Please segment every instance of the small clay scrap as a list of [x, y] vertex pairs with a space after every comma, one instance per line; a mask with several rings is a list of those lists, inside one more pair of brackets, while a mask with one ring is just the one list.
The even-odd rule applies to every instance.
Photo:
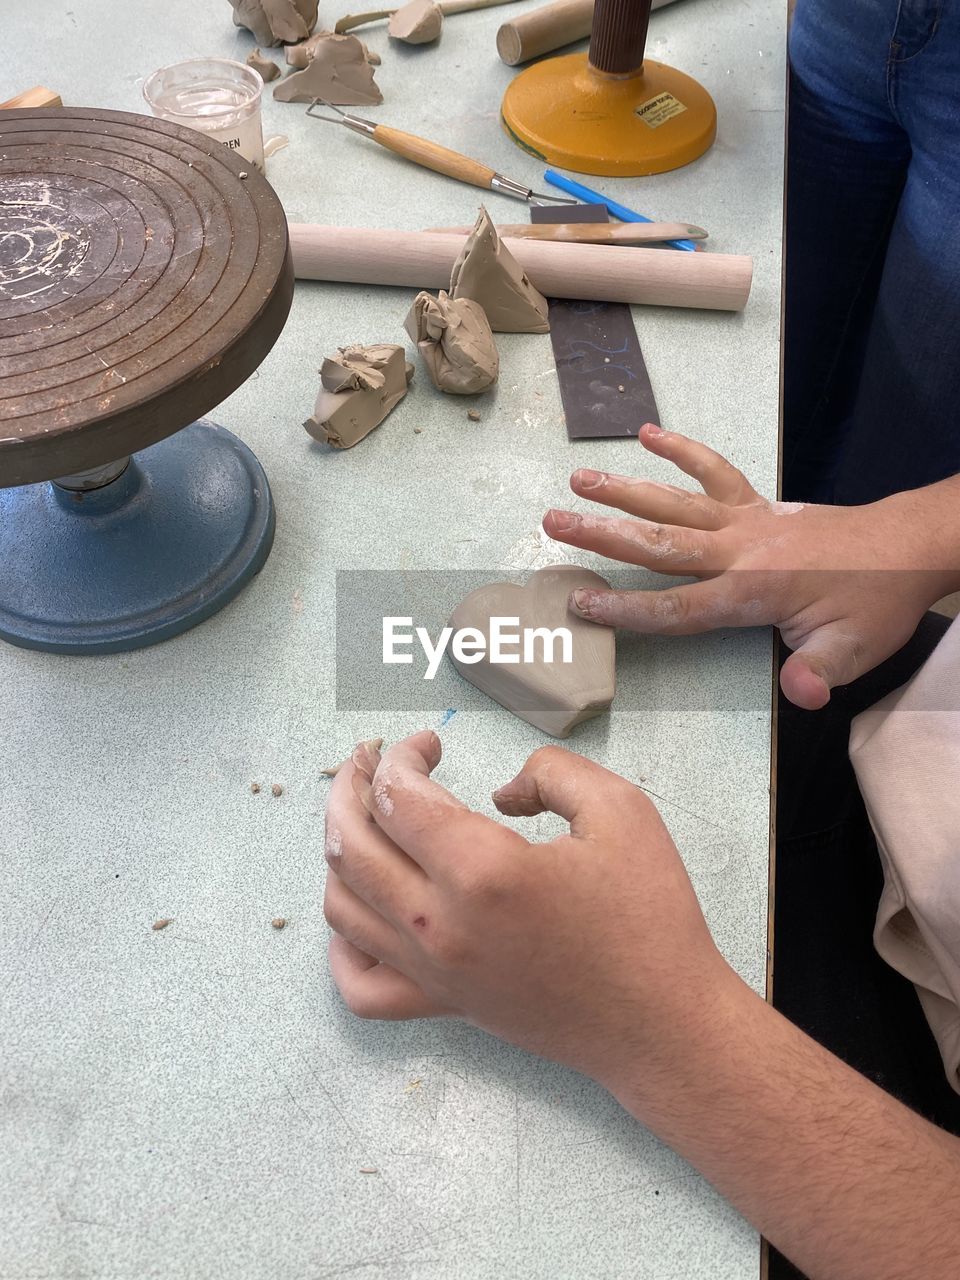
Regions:
[[434, 384], [440, 391], [461, 395], [481, 393], [496, 381], [499, 370], [499, 356], [490, 325], [481, 306], [470, 298], [452, 299], [441, 290], [437, 299], [425, 291], [418, 294], [406, 318], [404, 327], [416, 345]]
[[[448, 654], [461, 675], [514, 714], [555, 737], [566, 738], [575, 725], [608, 709], [615, 694], [615, 635], [613, 629], [591, 622], [568, 610], [570, 592], [582, 587], [609, 588], [609, 584], [597, 573], [575, 566], [554, 566], [535, 572], [523, 587], [509, 583], [493, 583], [471, 592], [454, 610], [448, 625], [456, 630], [473, 627], [485, 637], [486, 647], [482, 660], [468, 664], [458, 660], [451, 645]], [[522, 661], [511, 664], [489, 662], [491, 618], [510, 618], [511, 626], [501, 628], [503, 653], [517, 654]], [[564, 627], [570, 634], [569, 663], [563, 661], [562, 636], [554, 635], [551, 652], [543, 633], [555, 632]], [[532, 638], [532, 661], [525, 661], [525, 639], [535, 627], [543, 630]], [[519, 633], [519, 643], [506, 648], [505, 637]]]
[[246, 59], [246, 64], [258, 72], [265, 83], [274, 80], [280, 73], [279, 68], [272, 60], [264, 55], [258, 46]]
[[335, 105], [368, 105], [381, 103], [383, 99], [361, 41], [354, 36], [330, 34], [318, 40], [304, 69], [292, 73], [275, 86], [273, 93], [274, 99], [287, 102], [312, 102], [318, 98]]
[[[288, 65], [295, 69], [300, 70], [306, 68], [313, 57], [317, 49], [325, 39], [335, 33], [327, 31], [320, 31], [315, 33], [306, 40], [294, 45], [288, 45], [285, 50], [285, 59]], [[364, 42], [360, 41], [366, 61], [372, 66], [381, 66], [381, 59], [380, 55], [371, 51]]]
[[391, 38], [411, 44], [423, 44], [435, 41], [440, 37], [443, 24], [443, 13], [439, 5], [432, 0], [411, 0], [395, 11], [390, 17], [388, 25], [388, 34]]
[[252, 32], [258, 44], [267, 47], [300, 41], [308, 37], [317, 22], [318, 0], [230, 0], [234, 11], [233, 18], [235, 25], [246, 28]]
[[475, 422], [481, 422], [481, 416], [479, 412], [471, 409], [467, 413], [467, 417], [470, 421]]
[[271, 794], [275, 797], [280, 797], [283, 793], [283, 789], [281, 784], [275, 783], [271, 787]]
[[493, 332], [549, 332], [548, 301], [532, 284], [520, 265], [501, 241], [485, 209], [481, 207], [477, 222], [454, 265], [451, 276], [450, 291], [454, 299], [471, 298], [483, 307]]
[[404, 348], [390, 343], [340, 348], [337, 356], [325, 359], [321, 368], [321, 386], [312, 415], [303, 425], [313, 438], [337, 448], [350, 448], [377, 427], [405, 395], [415, 369], [406, 361]]
[[286, 918], [282, 917], [276, 917], [271, 920], [272, 927], [277, 930], [281, 930], [286, 927], [287, 922]]
[[161, 931], [168, 927], [173, 922], [173, 918], [162, 918], [155, 921], [151, 927], [153, 931]]

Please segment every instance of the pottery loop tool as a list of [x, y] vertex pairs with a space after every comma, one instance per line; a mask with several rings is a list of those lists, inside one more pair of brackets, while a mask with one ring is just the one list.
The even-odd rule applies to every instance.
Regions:
[[[495, 191], [536, 205], [547, 204], [576, 205], [576, 200], [537, 192], [497, 172], [487, 165], [424, 138], [344, 112], [324, 99], [316, 98], [307, 107], [307, 114], [313, 118], [344, 126], [371, 139], [392, 152], [421, 166], [468, 184]], [[319, 103], [336, 112], [336, 116], [324, 115], [315, 109]]]

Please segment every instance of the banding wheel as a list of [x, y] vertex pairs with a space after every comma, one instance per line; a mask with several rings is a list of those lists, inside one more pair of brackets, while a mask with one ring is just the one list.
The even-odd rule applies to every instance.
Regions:
[[697, 158], [712, 145], [716, 132], [716, 110], [712, 98], [696, 80], [673, 68], [643, 58], [652, 0], [596, 0], [589, 52], [562, 56], [533, 64], [514, 78], [502, 99], [502, 118], [508, 131], [518, 144], [549, 164], [587, 174], [611, 176], [643, 176], [678, 168]]
[[182, 632], [223, 607], [264, 564], [273, 540], [274, 510], [267, 477], [251, 450], [231, 433], [200, 418], [253, 373], [278, 337], [290, 308], [293, 279], [283, 210], [266, 180], [236, 153], [196, 132], [140, 115], [87, 109], [0, 112], [0, 637], [23, 647], [70, 653], [99, 653], [140, 647]]

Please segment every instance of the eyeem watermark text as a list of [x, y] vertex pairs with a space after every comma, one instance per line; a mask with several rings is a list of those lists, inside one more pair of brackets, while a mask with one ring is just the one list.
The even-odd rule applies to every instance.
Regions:
[[[446, 626], [441, 629], [435, 644], [426, 627], [413, 627], [413, 617], [390, 616], [383, 618], [382, 643], [382, 660], [385, 665], [413, 664], [413, 653], [403, 650], [412, 649], [415, 638], [428, 662], [423, 679], [432, 680], [435, 676], [448, 646], [454, 659], [465, 664], [474, 664], [485, 660], [495, 664], [516, 664], [537, 662], [570, 664], [573, 660], [572, 634], [568, 628], [520, 627], [519, 617], [491, 617], [489, 621], [489, 636], [477, 628], [467, 627], [456, 629]], [[559, 644], [559, 658], [555, 656]]]

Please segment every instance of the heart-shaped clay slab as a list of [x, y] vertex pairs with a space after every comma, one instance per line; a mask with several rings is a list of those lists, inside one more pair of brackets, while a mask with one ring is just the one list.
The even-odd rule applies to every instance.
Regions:
[[[461, 675], [514, 714], [556, 738], [567, 737], [575, 725], [608, 709], [615, 694], [615, 631], [572, 614], [567, 604], [571, 592], [581, 587], [609, 588], [609, 583], [593, 571], [573, 566], [555, 566], [536, 571], [525, 585], [495, 582], [471, 592], [455, 609], [448, 623], [456, 631], [472, 627], [485, 638], [484, 652], [480, 661], [466, 662], [457, 657], [452, 641], [446, 652]], [[490, 662], [490, 619], [519, 619], [519, 624], [501, 625], [503, 633], [520, 633], [521, 643], [503, 647], [503, 652], [521, 658], [519, 662], [505, 664]], [[552, 661], [547, 661], [547, 646], [536, 636], [531, 645], [533, 661], [524, 661], [523, 633], [532, 628], [566, 629], [570, 632], [569, 663], [561, 660], [563, 652], [559, 637], [554, 641]]]

